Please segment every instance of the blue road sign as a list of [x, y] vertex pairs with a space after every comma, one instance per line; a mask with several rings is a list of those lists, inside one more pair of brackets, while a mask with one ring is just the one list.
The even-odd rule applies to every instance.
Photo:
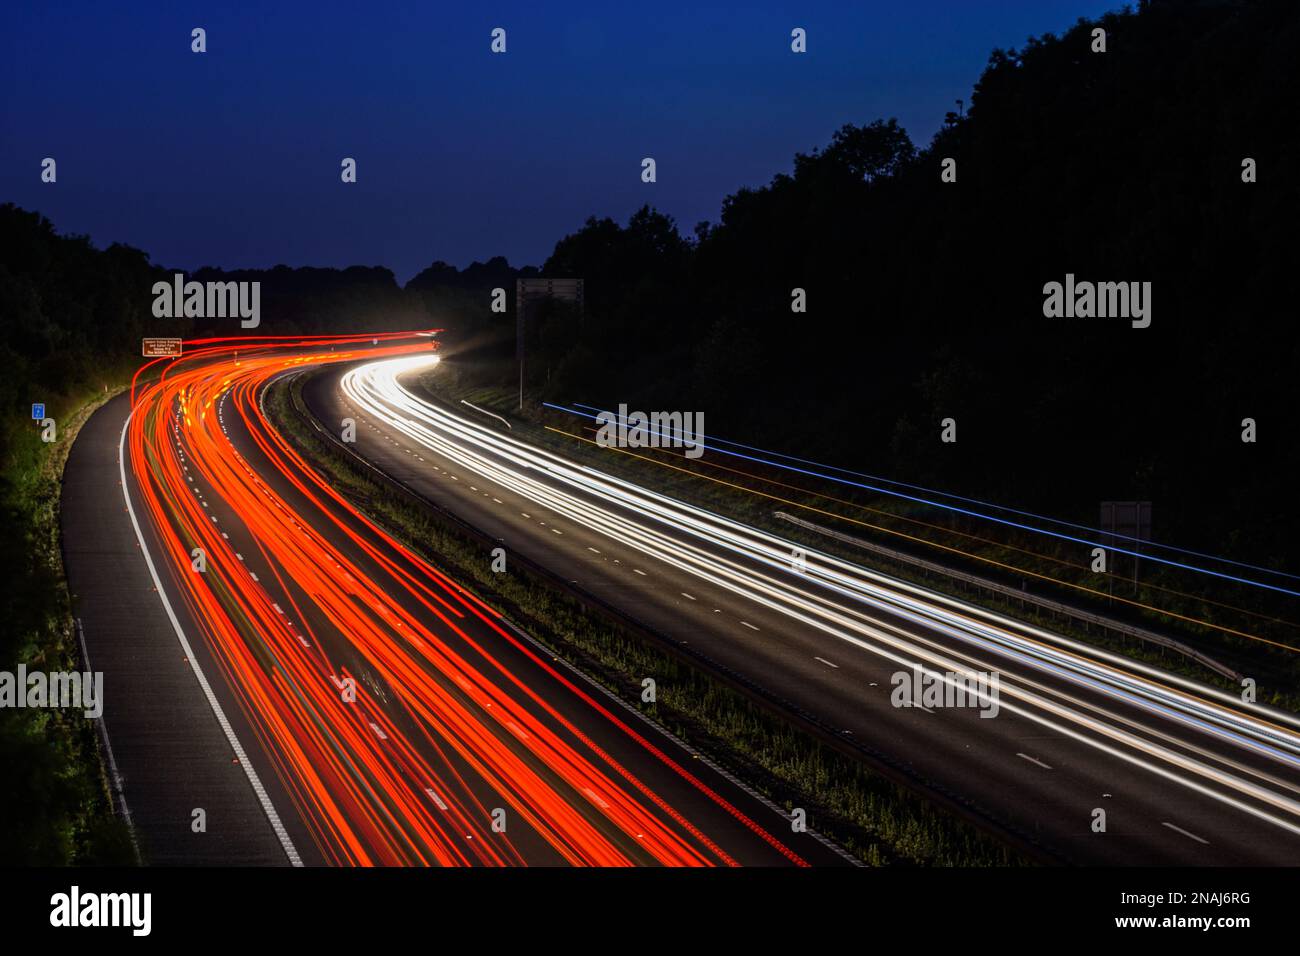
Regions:
[[44, 403], [33, 403], [32, 408], [32, 420], [41, 420], [45, 418], [45, 407]]

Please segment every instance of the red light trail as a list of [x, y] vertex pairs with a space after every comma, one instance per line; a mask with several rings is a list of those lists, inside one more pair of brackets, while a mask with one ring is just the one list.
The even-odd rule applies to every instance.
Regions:
[[[429, 351], [431, 340], [404, 333], [337, 337], [209, 339], [186, 343], [186, 356], [166, 366], [158, 382], [134, 382], [126, 452], [141, 502], [161, 542], [171, 581], [325, 861], [345, 865], [519, 865], [538, 861], [582, 865], [738, 865], [733, 856], [594, 739], [614, 735], [670, 772], [672, 779], [757, 836], [789, 863], [805, 861], [504, 627], [496, 613], [365, 517], [307, 463], [267, 420], [260, 403], [263, 388], [279, 375], [312, 365]], [[506, 833], [493, 828], [495, 809], [506, 810]], [[247, 433], [243, 455], [227, 429]], [[193, 569], [200, 548], [206, 570]]]

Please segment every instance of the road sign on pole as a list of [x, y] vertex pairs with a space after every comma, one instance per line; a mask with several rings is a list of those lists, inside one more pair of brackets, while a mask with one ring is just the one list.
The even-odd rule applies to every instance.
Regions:
[[153, 338], [147, 337], [142, 340], [142, 356], [151, 358], [166, 357], [180, 357], [182, 353], [182, 338]]
[[1135, 591], [1138, 583], [1140, 543], [1152, 540], [1152, 503], [1148, 501], [1110, 501], [1101, 503], [1101, 530], [1110, 535], [1112, 546], [1125, 548], [1132, 551], [1134, 556], [1133, 574]]
[[43, 420], [45, 417], [45, 403], [32, 403], [32, 420]]
[[584, 280], [580, 278], [557, 278], [532, 277], [516, 279], [516, 294], [517, 356], [520, 368], [519, 409], [523, 410], [524, 364], [526, 329], [526, 322], [530, 311], [539, 300], [556, 299], [575, 303], [580, 313], [583, 307]]

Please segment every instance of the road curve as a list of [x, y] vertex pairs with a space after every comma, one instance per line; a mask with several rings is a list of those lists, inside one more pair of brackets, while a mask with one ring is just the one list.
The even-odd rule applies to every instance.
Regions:
[[[658, 631], [818, 717], [926, 786], [963, 804], [972, 814], [1043, 847], [1063, 861], [1091, 864], [1289, 865], [1300, 855], [1300, 721], [1270, 708], [1244, 705], [1234, 697], [821, 554], [809, 553], [803, 570], [791, 564], [792, 544], [535, 448], [473, 412], [424, 400], [402, 384], [406, 376], [429, 371], [430, 359], [417, 357], [370, 363], [320, 376], [305, 391], [310, 409], [325, 423], [352, 416], [360, 424], [356, 451], [409, 488]], [[951, 683], [950, 675], [979, 670], [1000, 675], [1000, 708], [996, 719], [983, 719], [975, 708], [895, 707], [890, 700], [894, 675], [916, 669]]]
[[[178, 660], [189, 670], [183, 709], [129, 722], [119, 716], [114, 687], [137, 688], [92, 638], [89, 657], [106, 672], [108, 729], [116, 750], [130, 752], [138, 738], [191, 735], [202, 724], [213, 758], [226, 762], [225, 798], [259, 810], [260, 853], [278, 862], [359, 865], [637, 865], [700, 866], [844, 864], [847, 857], [813, 832], [794, 833], [787, 816], [585, 680], [360, 514], [304, 462], [265, 419], [260, 391], [273, 379], [313, 365], [430, 351], [427, 335], [276, 341], [225, 340], [186, 344], [187, 358], [168, 367], [161, 382], [139, 385], [122, 438], [121, 485], [104, 473], [101, 454], [76, 469], [100, 484], [100, 508], [125, 509], [140, 534], [125, 576], [138, 582], [142, 563], [160, 587], [140, 624], [151, 639], [137, 670]], [[176, 763], [140, 781], [131, 762], [123, 771], [138, 830], [172, 836], [168, 861], [184, 862], [190, 816], [175, 809], [213, 803], [202, 795], [171, 801], [168, 820], [153, 815], [170, 790], [184, 789]], [[205, 834], [209, 862], [265, 861], [235, 852], [236, 836], [225, 816], [215, 813]], [[79, 599], [89, 638], [113, 612], [101, 587]], [[64, 528], [73, 551], [87, 531], [84, 517]], [[121, 522], [109, 529], [120, 552]], [[103, 578], [78, 571], [83, 586]]]

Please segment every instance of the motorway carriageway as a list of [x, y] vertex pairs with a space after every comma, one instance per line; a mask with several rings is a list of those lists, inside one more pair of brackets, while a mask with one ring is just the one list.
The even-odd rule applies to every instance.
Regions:
[[845, 864], [847, 857], [814, 832], [794, 833], [788, 817], [573, 671], [359, 513], [305, 463], [265, 419], [261, 390], [275, 378], [318, 364], [430, 354], [431, 338], [409, 334], [291, 341], [214, 340], [187, 344], [186, 357], [167, 366], [160, 383], [138, 385], [122, 439], [122, 484], [168, 609], [234, 742], [243, 729], [237, 750], [290, 862], [371, 865], [638, 865], [696, 866]]
[[[537, 448], [466, 408], [451, 409], [411, 393], [403, 377], [428, 374], [438, 358], [419, 355], [372, 362], [318, 376], [304, 390], [310, 409], [331, 431], [344, 416], [358, 420], [357, 452], [410, 489], [637, 620], [830, 726], [886, 768], [965, 808], [976, 818], [1065, 862], [1101, 864], [1295, 864], [1300, 855], [1300, 720], [1272, 708], [1242, 704], [1238, 697], [810, 550], [803, 572], [792, 567], [794, 544]], [[896, 708], [889, 703], [893, 674], [918, 668], [942, 681], [952, 672], [997, 672], [1001, 679], [999, 716], [983, 720], [975, 709]], [[1097, 810], [1105, 811], [1106, 831], [1096, 830]]]

